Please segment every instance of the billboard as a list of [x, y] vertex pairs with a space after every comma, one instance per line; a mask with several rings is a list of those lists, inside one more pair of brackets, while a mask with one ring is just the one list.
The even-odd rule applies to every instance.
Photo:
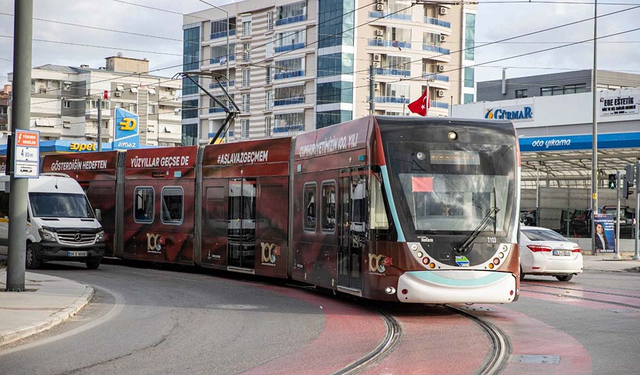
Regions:
[[600, 109], [600, 116], [626, 115], [639, 113], [638, 102], [638, 94], [634, 93], [622, 95], [622, 93], [618, 95], [608, 95], [602, 92], [599, 105]]
[[615, 252], [616, 245], [615, 240], [615, 223], [612, 215], [608, 214], [594, 214], [595, 232], [595, 253], [611, 253]]
[[115, 135], [113, 145], [113, 149], [135, 149], [139, 148], [140, 139], [139, 138], [138, 115], [120, 108], [115, 108]]

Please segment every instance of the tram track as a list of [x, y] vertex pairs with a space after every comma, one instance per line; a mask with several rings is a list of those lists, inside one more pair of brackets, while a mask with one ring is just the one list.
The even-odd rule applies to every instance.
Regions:
[[471, 320], [483, 329], [490, 339], [492, 350], [488, 358], [477, 373], [481, 375], [490, 375], [499, 374], [506, 366], [511, 354], [511, 343], [507, 334], [493, 324], [460, 308], [451, 306], [446, 306], [446, 308]]
[[385, 312], [378, 310], [376, 310], [385, 323], [386, 327], [386, 333], [385, 337], [377, 347], [366, 355], [358, 360], [339, 370], [333, 373], [333, 375], [346, 375], [359, 374], [385, 357], [394, 351], [396, 345], [401, 339], [403, 335], [403, 330], [401, 324], [391, 315]]
[[[619, 302], [605, 300], [593, 298], [574, 296], [576, 295], [570, 295], [560, 294], [556, 292], [547, 292], [530, 290], [530, 289], [521, 288], [521, 291], [537, 294], [554, 296], [587, 301], [612, 305], [633, 309], [640, 310], [640, 305], [635, 305]], [[616, 294], [603, 293], [598, 293], [605, 295], [620, 296]]]
[[536, 283], [522, 282], [524, 283], [521, 285], [530, 286], [542, 287], [546, 288], [564, 290], [581, 292], [599, 294], [611, 296], [630, 298], [639, 299], [640, 301], [640, 296], [636, 295], [631, 295], [618, 293], [606, 292], [588, 289], [571, 288], [569, 287], [555, 286]]

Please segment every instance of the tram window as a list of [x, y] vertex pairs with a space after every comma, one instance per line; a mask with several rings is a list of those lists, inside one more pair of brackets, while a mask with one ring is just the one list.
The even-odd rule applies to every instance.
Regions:
[[380, 175], [376, 173], [372, 173], [372, 176], [370, 180], [370, 229], [375, 230], [384, 230], [389, 229], [389, 222], [383, 196], [380, 178]]
[[152, 223], [154, 219], [154, 189], [151, 187], [136, 187], [134, 193], [134, 221], [138, 223]]
[[305, 231], [310, 231], [315, 232], [316, 228], [316, 193], [317, 187], [315, 183], [307, 183], [304, 187], [304, 205], [305, 209], [304, 218], [304, 227]]
[[162, 189], [161, 212], [161, 220], [163, 224], [178, 225], [183, 222], [184, 206], [184, 193], [182, 187], [165, 187]]
[[336, 225], [336, 186], [335, 182], [324, 182], [322, 185], [322, 210], [321, 214], [322, 224], [322, 232], [334, 232]]

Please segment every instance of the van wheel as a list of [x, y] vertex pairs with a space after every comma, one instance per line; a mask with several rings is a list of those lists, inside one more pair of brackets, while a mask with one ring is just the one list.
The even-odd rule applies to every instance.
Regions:
[[95, 259], [90, 259], [86, 261], [86, 265], [88, 269], [98, 269], [101, 263], [101, 258], [93, 258]]
[[573, 276], [574, 275], [570, 274], [568, 275], [556, 276], [556, 278], [560, 281], [567, 282], [571, 280]]
[[27, 243], [26, 248], [26, 268], [31, 269], [36, 269], [40, 267], [41, 263], [41, 261], [37, 258], [35, 249], [32, 243]]

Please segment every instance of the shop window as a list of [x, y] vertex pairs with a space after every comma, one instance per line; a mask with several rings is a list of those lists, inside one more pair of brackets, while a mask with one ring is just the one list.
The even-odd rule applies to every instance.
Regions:
[[154, 219], [154, 195], [155, 193], [153, 187], [136, 187], [134, 191], [134, 221], [138, 223], [152, 223]]

